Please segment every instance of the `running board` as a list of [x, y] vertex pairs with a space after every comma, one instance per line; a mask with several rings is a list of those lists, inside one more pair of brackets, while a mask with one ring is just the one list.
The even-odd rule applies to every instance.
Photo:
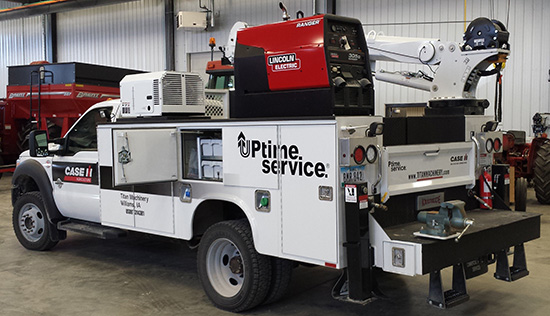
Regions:
[[99, 224], [90, 222], [73, 220], [68, 220], [62, 221], [57, 223], [57, 227], [59, 230], [70, 231], [76, 232], [92, 236], [97, 238], [104, 239], [115, 239], [121, 237], [125, 237], [128, 233], [124, 230], [116, 228], [103, 226]]

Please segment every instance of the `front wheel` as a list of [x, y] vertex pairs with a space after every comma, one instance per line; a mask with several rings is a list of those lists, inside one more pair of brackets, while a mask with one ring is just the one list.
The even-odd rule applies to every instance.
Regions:
[[15, 234], [20, 243], [26, 248], [32, 250], [37, 250], [41, 251], [50, 249], [56, 245], [58, 241], [54, 241], [52, 237], [52, 233], [57, 228], [48, 221], [42, 196], [39, 192], [28, 192], [21, 196], [14, 205], [12, 220]]
[[238, 312], [253, 308], [263, 302], [270, 288], [271, 270], [271, 263], [268, 257], [259, 254], [254, 247], [250, 226], [246, 220], [236, 220], [234, 221], [226, 221], [215, 224], [206, 231], [200, 242], [197, 261], [199, 278], [208, 297], [218, 308], [229, 311]]

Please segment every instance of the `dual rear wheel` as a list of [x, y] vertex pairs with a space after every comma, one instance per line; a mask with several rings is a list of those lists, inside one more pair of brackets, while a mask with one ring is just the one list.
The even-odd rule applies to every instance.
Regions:
[[290, 282], [293, 265], [292, 261], [260, 255], [255, 249], [250, 226], [246, 220], [235, 220], [217, 223], [208, 229], [201, 240], [197, 259], [199, 278], [208, 297], [218, 308], [234, 312], [238, 312], [250, 309], [261, 304], [273, 303], [283, 297], [287, 290]]

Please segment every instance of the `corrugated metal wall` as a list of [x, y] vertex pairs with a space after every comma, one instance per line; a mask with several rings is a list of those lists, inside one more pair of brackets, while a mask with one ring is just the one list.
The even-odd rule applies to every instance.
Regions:
[[[81, 10], [58, 14], [58, 60], [87, 62], [154, 71], [165, 69], [164, 38], [164, 0], [143, 0], [140, 1]], [[550, 2], [545, 0], [510, 1], [506, 0], [467, 0], [466, 20], [470, 21], [479, 16], [486, 16], [507, 22], [510, 31], [512, 53], [504, 73], [504, 129], [517, 129], [530, 130], [531, 118], [535, 112], [550, 112], [549, 78], [550, 60], [550, 42], [545, 34], [550, 27]], [[365, 30], [375, 29], [389, 35], [424, 37], [437, 37], [443, 40], [461, 41], [464, 28], [464, 2], [453, 0], [339, 0], [336, 9], [338, 14], [359, 18], [365, 25]], [[176, 70], [186, 70], [192, 68], [188, 64], [189, 54], [209, 53], [208, 38], [215, 37], [219, 46], [225, 44], [229, 30], [234, 22], [241, 20], [255, 25], [282, 20], [277, 1], [265, 0], [242, 0], [222, 1], [215, 2], [215, 27], [211, 30], [179, 30], [175, 32], [176, 42]], [[22, 64], [43, 58], [41, 18], [34, 17], [18, 20], [0, 22], [0, 96], [4, 96], [7, 79], [6, 65]], [[377, 113], [384, 113], [384, 103], [424, 101], [429, 97], [427, 93], [384, 83], [376, 83], [377, 101]], [[286, 4], [293, 18], [296, 11], [301, 10], [308, 16], [314, 12], [315, 0], [286, 0]], [[488, 98], [493, 104], [494, 94], [494, 82], [492, 78], [480, 84], [477, 97]], [[175, 0], [175, 11], [200, 11], [198, 0]], [[379, 63], [378, 67], [382, 67], [388, 70], [403, 69], [416, 69], [416, 66]], [[0, 6], [7, 7], [15, 4], [0, 1]], [[202, 0], [203, 5], [210, 5], [210, 1]], [[486, 113], [492, 114], [492, 106]]]
[[[42, 30], [42, 24], [41, 17], [32, 17], [28, 18], [15, 20], [0, 21], [0, 98], [6, 97], [6, 86], [8, 83], [8, 66], [16, 65], [27, 64], [33, 61], [44, 60]], [[1, 7], [5, 8], [9, 6], [4, 6], [0, 3]]]
[[65, 62], [75, 61], [91, 63], [150, 71], [157, 71], [165, 69], [164, 18], [164, 0], [142, 0], [138, 1], [80, 10], [58, 14], [58, 62]]
[[[546, 33], [550, 28], [550, 2], [543, 0], [512, 1], [504, 0], [467, 0], [466, 5], [466, 20], [470, 21], [480, 16], [497, 19], [506, 24], [510, 33], [511, 55], [503, 73], [503, 128], [531, 131], [531, 119], [535, 112], [550, 112], [549, 90], [550, 42]], [[337, 14], [359, 18], [365, 26], [366, 31], [374, 29], [387, 35], [438, 38], [445, 41], [454, 41], [461, 42], [464, 29], [464, 1], [451, 0], [351, 0], [338, 2]], [[428, 93], [376, 81], [377, 113], [383, 113], [385, 103], [426, 101]], [[493, 115], [494, 91], [494, 76], [482, 81], [478, 87], [478, 97], [488, 99], [492, 104], [485, 114]], [[406, 69], [418, 69], [413, 66], [405, 67], [395, 63], [380, 62], [376, 67], [389, 70]]]
[[[181, 29], [176, 32], [176, 69], [181, 70], [186, 70], [191, 68], [187, 66], [188, 60], [186, 53], [207, 52], [211, 50], [208, 45], [210, 37], [215, 37], [217, 45], [225, 45], [227, 41], [229, 32], [234, 23], [238, 21], [242, 21], [252, 25], [257, 25], [275, 22], [282, 21], [282, 12], [279, 8], [278, 1], [266, 0], [244, 0], [222, 1], [214, 1], [215, 27], [206, 31], [202, 30], [197, 30]], [[292, 18], [295, 18], [295, 12], [302, 10], [307, 17], [313, 14], [314, 0], [288, 0], [284, 2]], [[197, 12], [201, 11], [198, 0], [175, 0], [175, 11], [193, 11]], [[211, 1], [203, 0], [202, 5], [209, 5]]]
[[20, 4], [8, 1], [0, 1], [0, 9], [11, 8], [11, 7], [15, 7], [19, 5], [20, 5]]

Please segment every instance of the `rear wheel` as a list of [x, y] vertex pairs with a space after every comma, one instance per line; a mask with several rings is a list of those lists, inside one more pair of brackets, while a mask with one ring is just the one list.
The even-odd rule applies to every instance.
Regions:
[[522, 177], [523, 178], [520, 178], [516, 179], [515, 190], [515, 211], [526, 211], [527, 191], [528, 182], [527, 179]]
[[537, 200], [542, 204], [550, 204], [550, 143], [545, 143], [540, 146], [537, 152], [534, 164], [534, 178], [533, 178], [536, 196]]
[[290, 285], [292, 275], [292, 271], [295, 265], [293, 261], [272, 257], [271, 260], [272, 272], [270, 289], [269, 290], [266, 298], [263, 304], [268, 304], [276, 302], [280, 300], [287, 292]]
[[26, 248], [32, 250], [37, 250], [41, 251], [50, 249], [56, 245], [58, 241], [53, 241], [52, 234], [57, 228], [48, 221], [42, 196], [39, 192], [34, 191], [26, 193], [20, 197], [14, 205], [12, 220], [15, 234], [20, 243]]
[[261, 255], [255, 250], [250, 227], [246, 220], [223, 221], [213, 225], [205, 232], [199, 245], [198, 258], [198, 274], [204, 289], [210, 300], [219, 308], [234, 312], [238, 312], [253, 308], [263, 302], [270, 288], [271, 270], [271, 263], [269, 257]]

